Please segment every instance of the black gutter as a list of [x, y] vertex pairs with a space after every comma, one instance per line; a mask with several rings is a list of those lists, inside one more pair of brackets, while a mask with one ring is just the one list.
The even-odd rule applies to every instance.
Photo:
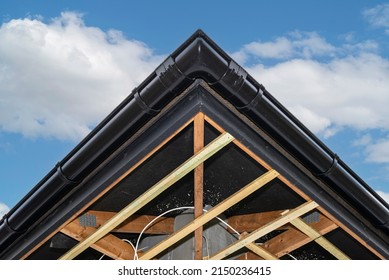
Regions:
[[59, 203], [64, 196], [74, 191], [77, 187], [90, 173], [96, 169], [127, 139], [133, 135], [169, 102], [195, 79], [200, 78], [204, 80], [256, 124], [267, 131], [273, 138], [311, 171], [319, 177], [370, 220], [379, 228], [389, 234], [389, 205], [379, 196], [343, 162], [302, 124], [243, 69], [237, 64], [206, 35], [200, 30], [193, 35], [167, 59], [77, 146], [0, 221], [0, 252], [30, 228], [42, 216], [55, 209], [55, 205]]

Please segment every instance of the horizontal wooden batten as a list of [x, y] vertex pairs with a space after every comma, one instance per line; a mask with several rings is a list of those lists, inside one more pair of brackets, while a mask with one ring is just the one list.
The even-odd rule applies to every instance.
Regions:
[[[132, 246], [124, 241], [111, 234], [108, 234], [95, 243], [91, 245], [92, 248], [111, 258], [118, 260], [134, 260], [134, 250]], [[92, 227], [84, 227], [79, 224], [77, 220], [75, 220], [62, 229], [61, 232], [66, 235], [78, 241], [82, 241], [97, 230]], [[139, 256], [142, 253], [138, 252]]]
[[243, 254], [235, 259], [236, 260], [264, 260], [264, 259], [256, 254], [255, 254], [251, 252], [247, 252]]
[[[272, 211], [256, 213], [239, 215], [229, 217], [227, 221], [230, 226], [235, 230], [240, 233], [247, 232], [251, 232], [268, 223], [281, 216], [281, 214], [286, 210], [279, 210], [277, 211]], [[227, 229], [231, 232], [234, 232], [229, 228]]]
[[[111, 230], [111, 232], [124, 233], [139, 233], [157, 216], [147, 215], [133, 215], [127, 219], [121, 224], [117, 227]], [[157, 220], [146, 229], [143, 233], [150, 234], [169, 234], [173, 233], [174, 223], [174, 218], [162, 217]], [[96, 228], [100, 227], [117, 214], [117, 212], [97, 211], [92, 210], [87, 212], [87, 214], [96, 217]]]

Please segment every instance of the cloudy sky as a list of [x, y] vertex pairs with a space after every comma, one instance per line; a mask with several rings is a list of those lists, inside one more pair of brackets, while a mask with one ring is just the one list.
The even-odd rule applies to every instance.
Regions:
[[172, 52], [197, 29], [201, 28], [248, 71], [385, 199], [389, 202], [389, 3], [363, 0], [353, 1], [211, 1], [200, 0], [190, 6], [182, 1], [139, 1], [135, 4], [129, 1], [24, 1], [5, 1], [0, 4], [0, 216], [11, 208], [35, 185], [97, 124]]

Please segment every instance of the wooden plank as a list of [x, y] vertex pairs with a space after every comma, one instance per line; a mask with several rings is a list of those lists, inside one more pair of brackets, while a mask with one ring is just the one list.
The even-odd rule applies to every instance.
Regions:
[[[268, 260], [278, 260], [278, 258], [277, 257], [266, 250], [260, 245], [257, 244], [253, 242], [252, 243], [248, 243], [245, 247], [252, 251], [254, 253], [259, 256], [263, 259]], [[239, 239], [242, 239], [243, 237], [248, 235], [248, 233], [246, 231], [239, 236]]]
[[234, 205], [266, 184], [278, 176], [278, 172], [271, 170], [250, 183], [240, 190], [221, 202], [210, 210], [199, 217], [178, 231], [173, 234], [168, 238], [164, 240], [146, 252], [140, 259], [145, 260], [151, 259], [160, 253], [191, 233], [200, 226], [203, 225], [222, 213], [229, 208]]
[[[290, 229], [265, 242], [263, 246], [265, 249], [278, 257], [281, 257], [303, 246], [312, 241], [309, 237], [300, 231], [294, 228], [290, 228]], [[319, 221], [309, 225], [322, 235], [327, 233], [339, 227], [335, 223], [327, 218], [323, 215], [320, 215]]]
[[[197, 218], [203, 214], [203, 185], [204, 167], [203, 163], [194, 168], [194, 217]], [[194, 121], [194, 153], [199, 152], [204, 146], [204, 117], [203, 113], [200, 113], [195, 116]], [[195, 230], [194, 235], [194, 260], [203, 260], [203, 228], [202, 226]]]
[[163, 147], [173, 138], [183, 130], [190, 124], [193, 122], [193, 118], [190, 119], [183, 125], [178, 129], [171, 135], [165, 139], [156, 147], [138, 162], [132, 166], [119, 177], [105, 189], [95, 197], [89, 201], [78, 211], [54, 231], [47, 236], [40, 242], [24, 255], [20, 259], [25, 259], [50, 239], [65, 226], [82, 214], [87, 209], [98, 200], [105, 194], [119, 183], [148, 159], [155, 153]]
[[264, 259], [256, 254], [255, 254], [251, 252], [247, 252], [243, 254], [234, 260], [264, 260]]
[[[286, 210], [280, 210], [274, 211], [263, 212], [248, 214], [238, 215], [229, 217], [227, 221], [230, 226], [235, 230], [240, 233], [247, 232], [251, 232], [268, 223], [281, 216], [281, 214]], [[230, 228], [226, 228], [231, 232], [234, 232]], [[288, 228], [285, 225], [284, 228]]]
[[210, 259], [215, 260], [219, 260], [224, 258], [248, 244], [253, 242], [264, 235], [269, 233], [283, 225], [308, 212], [312, 210], [318, 206], [317, 202], [311, 201], [305, 203], [298, 207], [290, 211], [286, 214], [282, 216], [262, 227], [256, 230], [245, 236], [241, 239], [234, 242], [225, 248], [221, 250], [217, 253], [210, 257]]
[[259, 256], [266, 260], [278, 260], [278, 258], [276, 256], [269, 252], [261, 246], [254, 243], [249, 243], [244, 246], [246, 247], [253, 252]]
[[[95, 243], [91, 245], [92, 248], [114, 259], [121, 260], [134, 260], [134, 251], [133, 247], [129, 244], [118, 238], [110, 234], [108, 234], [101, 239]], [[82, 227], [77, 220], [75, 220], [63, 228], [61, 232], [76, 240], [81, 241], [83, 240], [96, 231], [96, 229], [92, 227]], [[137, 253], [141, 255], [140, 251]]]
[[[153, 220], [157, 216], [145, 215], [133, 215], [127, 219], [121, 224], [117, 227], [111, 230], [111, 232], [126, 233], [140, 233], [144, 229], [147, 224]], [[159, 219], [149, 227], [148, 227], [144, 233], [149, 234], [170, 234], [174, 232], [174, 218], [162, 217]], [[106, 222], [117, 214], [117, 212], [97, 211], [92, 210], [85, 213], [96, 217], [96, 228], [97, 228], [106, 223]]]
[[103, 225], [94, 233], [78, 244], [62, 256], [60, 259], [64, 260], [67, 259], [72, 259], [82, 252], [91, 245], [115, 228], [141, 208], [152, 200], [176, 182], [178, 181], [190, 172], [197, 166], [213, 155], [234, 140], [233, 136], [227, 133], [224, 133], [205, 147], [198, 153], [189, 159], [160, 181], [123, 209]]
[[307, 224], [301, 219], [297, 218], [289, 223], [293, 225], [321, 246], [338, 259], [343, 260], [350, 260], [350, 258], [334, 245], [325, 238], [317, 231], [313, 228]]

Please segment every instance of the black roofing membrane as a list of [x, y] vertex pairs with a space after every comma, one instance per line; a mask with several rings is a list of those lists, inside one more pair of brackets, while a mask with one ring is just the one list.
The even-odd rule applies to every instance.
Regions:
[[[92, 206], [90, 210], [109, 211], [118, 212], [193, 155], [193, 125], [190, 125], [181, 132], [147, 160]], [[214, 206], [266, 172], [265, 168], [255, 161], [232, 142], [204, 163], [204, 204]], [[227, 216], [275, 210], [280, 210], [294, 208], [305, 201], [277, 179], [276, 179], [225, 212]], [[191, 172], [136, 213], [139, 214], [158, 215], [166, 211], [177, 207], [188, 206], [193, 206], [193, 172]], [[219, 133], [206, 124], [205, 133], [205, 145], [217, 137]]]
[[367, 249], [360, 243], [343, 230], [340, 228], [338, 228], [326, 234], [325, 237], [326, 238], [337, 247], [352, 259], [355, 260], [378, 260], [379, 258]]

